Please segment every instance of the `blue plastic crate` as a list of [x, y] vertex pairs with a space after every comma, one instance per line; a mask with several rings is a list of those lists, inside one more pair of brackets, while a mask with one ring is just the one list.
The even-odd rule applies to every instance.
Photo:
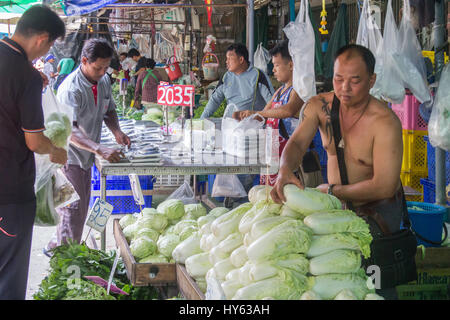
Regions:
[[[135, 213], [141, 211], [140, 207], [136, 204], [133, 196], [107, 196], [106, 201], [114, 207], [112, 214]], [[152, 204], [152, 197], [153, 196], [149, 195], [144, 197], [145, 204], [143, 207], [151, 208]], [[92, 207], [98, 197], [94, 195], [90, 200], [89, 206]]]
[[[107, 176], [106, 190], [131, 190], [131, 186], [130, 183], [129, 178], [126, 174], [125, 176]], [[142, 190], [153, 190], [154, 177], [152, 176], [139, 176], [140, 185]], [[100, 190], [100, 175], [97, 169], [94, 165], [92, 169], [91, 182], [91, 186], [92, 190]]]
[[[426, 141], [427, 145], [427, 150], [428, 172], [428, 179], [433, 182], [435, 183], [436, 179], [435, 153], [435, 149], [431, 144], [429, 140], [428, 136], [424, 136], [424, 140]], [[446, 181], [445, 183], [446, 185], [450, 184], [450, 152], [446, 152], [445, 160], [446, 166]]]
[[[420, 183], [422, 184], [423, 188], [423, 202], [429, 203], [433, 203], [433, 205], [436, 201], [435, 192], [435, 183], [432, 181], [428, 179], [420, 179]], [[450, 202], [448, 201], [447, 200], [447, 204], [450, 205]]]

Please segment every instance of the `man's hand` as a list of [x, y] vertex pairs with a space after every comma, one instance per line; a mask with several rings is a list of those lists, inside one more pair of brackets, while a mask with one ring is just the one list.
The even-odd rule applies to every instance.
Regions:
[[49, 155], [50, 160], [51, 162], [63, 165], [66, 164], [67, 160], [67, 152], [66, 150], [62, 148], [54, 147]]
[[316, 189], [317, 189], [323, 193], [327, 193], [326, 194], [328, 193], [329, 184], [322, 184], [316, 187]]
[[281, 204], [285, 202], [286, 200], [283, 190], [285, 185], [288, 184], [293, 184], [300, 188], [300, 189], [304, 189], [304, 187], [298, 179], [294, 174], [293, 172], [286, 170], [280, 169], [279, 173], [278, 174], [276, 182], [271, 191], [271, 196], [274, 202]]
[[129, 147], [131, 145], [131, 141], [129, 137], [124, 133], [121, 131], [119, 131], [115, 136], [116, 142], [121, 145], [125, 145]]
[[100, 145], [97, 151], [97, 154], [101, 156], [101, 157], [109, 162], [114, 163], [119, 162], [122, 158], [126, 157], [125, 156], [122, 151], [121, 151], [117, 149], [105, 147]]
[[49, 83], [49, 81], [46, 75], [41, 71], [39, 71], [40, 74], [43, 80], [43, 87], [46, 87]]

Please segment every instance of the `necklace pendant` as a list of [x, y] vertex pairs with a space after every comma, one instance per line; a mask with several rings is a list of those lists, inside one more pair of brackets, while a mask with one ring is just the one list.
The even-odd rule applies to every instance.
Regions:
[[343, 138], [341, 138], [340, 143], [339, 141], [338, 147], [343, 149], [345, 146]]

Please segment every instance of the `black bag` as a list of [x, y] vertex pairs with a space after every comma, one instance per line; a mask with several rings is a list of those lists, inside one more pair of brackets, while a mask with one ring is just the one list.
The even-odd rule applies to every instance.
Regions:
[[[366, 205], [356, 210], [350, 201], [348, 204], [349, 209], [356, 212], [360, 216], [364, 218], [370, 224], [375, 224], [382, 232], [384, 236], [374, 238], [370, 246], [371, 252], [371, 256], [367, 259], [363, 259], [362, 264], [366, 271], [369, 266], [378, 266], [380, 269], [380, 289], [392, 288], [398, 285], [407, 283], [411, 281], [417, 280], [417, 273], [415, 259], [417, 247], [417, 241], [415, 236], [411, 229], [403, 188], [401, 188], [401, 194], [393, 197], [398, 205], [402, 206], [402, 218], [404, 229], [392, 234], [386, 224], [381, 214], [376, 211], [376, 204], [382, 202], [381, 201]], [[344, 150], [338, 146], [341, 139], [341, 133], [339, 119], [339, 111], [340, 103], [336, 96], [334, 96], [331, 113], [331, 119], [334, 139], [342, 185], [348, 184], [348, 179], [344, 157]], [[390, 199], [386, 201], [391, 201], [394, 199]]]

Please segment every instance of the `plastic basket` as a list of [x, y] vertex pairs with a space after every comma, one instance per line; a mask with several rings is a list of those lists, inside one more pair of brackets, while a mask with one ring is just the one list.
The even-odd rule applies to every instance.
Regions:
[[[112, 214], [135, 213], [141, 211], [140, 207], [136, 204], [133, 196], [107, 196], [106, 201], [114, 207]], [[148, 207], [149, 209], [152, 205], [152, 195], [147, 195], [149, 196], [144, 196], [145, 205], [142, 207]], [[89, 206], [91, 207], [94, 203], [98, 196], [93, 196], [95, 197], [91, 197]]]
[[410, 285], [400, 285], [396, 287], [397, 294], [399, 300], [448, 300], [450, 297], [447, 286], [446, 284], [436, 284], [418, 285], [412, 284]]
[[400, 119], [403, 129], [408, 130], [427, 130], [428, 126], [426, 121], [420, 116], [419, 109], [420, 103], [414, 96], [410, 94], [406, 94], [404, 100], [401, 104], [392, 104], [391, 107], [393, 111], [398, 117]]
[[420, 182], [421, 177], [422, 178], [426, 178], [427, 176], [427, 172], [425, 171], [420, 171], [416, 172], [401, 172], [400, 176], [402, 183], [404, 186], [408, 186], [422, 193], [422, 195], [418, 196], [406, 196], [406, 200], [411, 201], [419, 201], [417, 202], [423, 201], [423, 187]]
[[408, 213], [411, 223], [412, 228], [416, 234], [418, 245], [423, 245], [426, 247], [440, 247], [440, 244], [435, 244], [422, 240], [422, 238], [428, 239], [430, 241], [435, 242], [439, 242], [442, 240], [443, 224], [445, 220], [447, 210], [445, 207], [433, 204], [418, 202], [407, 202], [408, 209]]
[[[423, 188], [423, 202], [430, 203], [435, 203], [436, 201], [435, 186], [435, 182], [430, 180], [431, 179], [420, 179], [420, 183], [422, 184]], [[447, 204], [450, 205], [450, 201], [447, 201]]]
[[426, 131], [403, 130], [402, 134], [403, 142], [403, 152], [402, 167], [402, 171], [423, 171], [427, 170], [427, 150], [426, 143], [423, 137], [428, 133]]
[[[107, 176], [106, 183], [106, 190], [131, 190], [131, 186], [130, 183], [129, 178], [126, 174], [125, 176]], [[153, 176], [139, 176], [140, 185], [142, 190], [153, 190], [153, 186], [154, 180]], [[100, 175], [97, 169], [94, 164], [92, 169], [91, 180], [91, 186], [92, 190], [100, 190]]]
[[[424, 136], [424, 141], [426, 142], [427, 148], [427, 157], [428, 175], [428, 179], [433, 182], [435, 183], [436, 179], [436, 174], [435, 153], [435, 149], [431, 144], [429, 140], [428, 136]], [[445, 184], [448, 185], [450, 184], [450, 152], [447, 151], [446, 154], [445, 158], [446, 168], [446, 180]]]

